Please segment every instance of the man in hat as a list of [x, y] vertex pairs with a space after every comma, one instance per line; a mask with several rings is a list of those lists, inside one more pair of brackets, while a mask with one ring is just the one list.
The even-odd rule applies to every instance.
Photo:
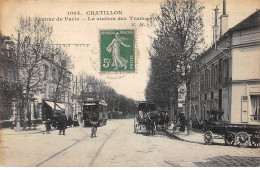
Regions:
[[60, 136], [62, 131], [63, 133], [64, 136], [65, 134], [65, 130], [67, 127], [67, 118], [65, 114], [63, 113], [61, 113], [58, 117], [58, 124], [59, 134]]

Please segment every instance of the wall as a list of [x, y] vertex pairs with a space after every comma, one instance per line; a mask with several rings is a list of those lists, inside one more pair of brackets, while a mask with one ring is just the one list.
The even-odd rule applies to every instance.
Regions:
[[[239, 82], [241, 83], [236, 83], [232, 84], [232, 98], [231, 119], [231, 123], [234, 124], [244, 124], [242, 123], [249, 124], [260, 124], [260, 122], [252, 122], [250, 116], [252, 113], [251, 109], [250, 90], [252, 93], [252, 89], [257, 89], [258, 91], [259, 96], [260, 94], [260, 82]], [[247, 96], [247, 104], [243, 106], [244, 107], [246, 106], [247, 108], [247, 120], [242, 122], [242, 101], [242, 96]], [[254, 90], [254, 94], [256, 93]]]
[[233, 47], [232, 52], [232, 58], [233, 62], [232, 67], [232, 80], [245, 80], [256, 79], [260, 79], [260, 43], [259, 45], [260, 37], [260, 30], [259, 28], [255, 28], [253, 29], [249, 29], [233, 33], [232, 43]]

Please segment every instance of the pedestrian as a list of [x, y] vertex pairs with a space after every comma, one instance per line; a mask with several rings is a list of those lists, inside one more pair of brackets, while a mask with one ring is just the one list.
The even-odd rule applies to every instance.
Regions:
[[92, 125], [91, 132], [91, 138], [96, 137], [97, 128], [98, 124], [98, 113], [93, 113], [91, 120], [91, 127]]
[[58, 117], [58, 125], [59, 135], [61, 135], [61, 131], [64, 136], [65, 134], [65, 130], [67, 127], [67, 119], [65, 114], [63, 113], [61, 113]]
[[67, 126], [68, 126], [72, 127], [73, 123], [72, 117], [70, 115], [67, 122]]
[[49, 134], [51, 129], [51, 122], [49, 118], [46, 120], [46, 130], [47, 134]]
[[180, 131], [184, 132], [185, 130], [185, 118], [184, 113], [181, 113], [179, 116], [180, 123], [181, 123], [179, 131]]

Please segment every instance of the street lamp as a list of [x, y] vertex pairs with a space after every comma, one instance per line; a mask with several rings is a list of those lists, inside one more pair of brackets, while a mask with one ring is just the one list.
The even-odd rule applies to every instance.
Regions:
[[20, 113], [18, 107], [19, 109], [19, 61], [20, 57], [19, 59], [20, 55], [20, 31], [18, 31], [18, 36], [17, 51], [18, 49], [17, 54], [17, 62], [16, 60], [17, 64], [16, 62], [17, 66], [17, 84], [16, 84], [17, 86], [16, 91], [17, 89], [16, 104], [17, 117], [16, 124], [16, 131], [21, 131]]

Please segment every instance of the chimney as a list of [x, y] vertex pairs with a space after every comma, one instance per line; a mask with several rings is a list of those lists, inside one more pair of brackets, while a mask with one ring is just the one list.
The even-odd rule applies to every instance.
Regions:
[[218, 6], [216, 6], [215, 10], [214, 8], [215, 14], [214, 24], [213, 29], [213, 43], [215, 43], [218, 39], [218, 32], [219, 28], [217, 20], [218, 18], [218, 9], [219, 11]]
[[228, 14], [226, 14], [226, 2], [227, 1], [223, 0], [223, 13], [220, 17], [220, 36], [222, 36], [228, 29]]

